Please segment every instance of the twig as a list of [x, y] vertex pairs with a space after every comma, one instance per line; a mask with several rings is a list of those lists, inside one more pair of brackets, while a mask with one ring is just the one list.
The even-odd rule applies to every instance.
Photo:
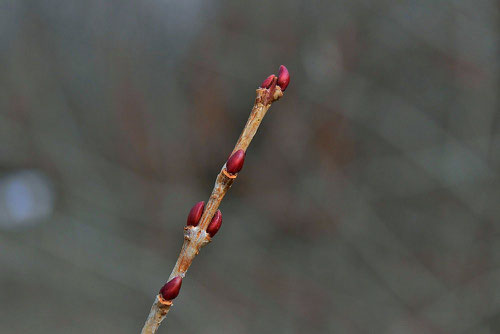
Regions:
[[223, 198], [233, 183], [243, 166], [246, 151], [256, 132], [263, 118], [273, 102], [281, 98], [289, 83], [290, 78], [287, 68], [281, 65], [278, 76], [272, 75], [267, 78], [257, 90], [257, 94], [254, 105], [247, 122], [228, 160], [218, 175], [211, 195], [205, 207], [203, 202], [198, 203], [192, 208], [188, 218], [187, 225], [184, 229], [184, 242], [180, 254], [167, 282], [156, 297], [141, 333], [146, 334], [154, 334], [169, 311], [172, 305], [172, 301], [179, 293], [183, 278], [195, 257], [203, 246], [209, 243], [221, 225], [222, 217], [218, 208]]

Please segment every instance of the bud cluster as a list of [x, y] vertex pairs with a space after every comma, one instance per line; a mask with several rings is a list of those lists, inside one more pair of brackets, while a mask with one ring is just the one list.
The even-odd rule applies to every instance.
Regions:
[[281, 91], [285, 91], [290, 81], [290, 76], [287, 68], [283, 65], [281, 65], [279, 69], [278, 77], [277, 77], [273, 74], [266, 78], [262, 83], [260, 87], [263, 88], [272, 90], [276, 84], [280, 87]]
[[[202, 201], [195, 204], [191, 209], [188, 215], [187, 220], [187, 226], [198, 226], [204, 210], [205, 203], [206, 202]], [[207, 233], [212, 237], [217, 233], [222, 223], [222, 215], [220, 211], [221, 210], [217, 210], [207, 228]]]

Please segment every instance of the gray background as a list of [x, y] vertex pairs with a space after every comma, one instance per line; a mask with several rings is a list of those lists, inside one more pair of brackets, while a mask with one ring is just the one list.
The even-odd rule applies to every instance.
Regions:
[[499, 2], [489, 1], [204, 1], [198, 0], [178, 1], [5, 1], [0, 1], [0, 333], [139, 333], [156, 292], [168, 277], [182, 243], [182, 228], [191, 205], [209, 197], [215, 177], [231, 150], [248, 116], [258, 83], [286, 63], [293, 78], [284, 98], [272, 107], [247, 154], [246, 166], [221, 206], [225, 222], [213, 243], [205, 247], [188, 272], [180, 295], [159, 333], [500, 333], [500, 198], [499, 35]]

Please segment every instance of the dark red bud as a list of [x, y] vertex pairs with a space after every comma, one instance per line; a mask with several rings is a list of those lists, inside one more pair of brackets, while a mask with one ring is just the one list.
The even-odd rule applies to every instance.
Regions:
[[171, 300], [175, 299], [178, 295], [179, 294], [182, 283], [182, 279], [180, 276], [176, 276], [162, 287], [159, 292], [164, 299], [167, 300]]
[[203, 213], [205, 203], [206, 202], [203, 201], [196, 203], [191, 209], [188, 215], [187, 220], [187, 226], [191, 225], [192, 226], [197, 226]]
[[208, 227], [207, 228], [207, 233], [212, 237], [217, 233], [222, 223], [222, 215], [220, 210], [217, 210]]
[[231, 155], [226, 164], [226, 171], [232, 174], [238, 173], [243, 167], [245, 156], [245, 151], [241, 149]]
[[285, 90], [289, 84], [290, 80], [290, 76], [287, 68], [283, 65], [281, 65], [279, 69], [278, 78], [278, 79], [277, 83], [280, 87], [282, 91], [286, 91]]
[[266, 88], [266, 89], [270, 87], [275, 76], [276, 75], [272, 74], [263, 81], [260, 87], [262, 88]]

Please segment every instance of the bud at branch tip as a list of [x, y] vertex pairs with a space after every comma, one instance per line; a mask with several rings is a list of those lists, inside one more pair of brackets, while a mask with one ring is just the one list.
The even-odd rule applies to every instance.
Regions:
[[268, 76], [262, 83], [260, 87], [262, 88], [266, 88], [267, 89], [271, 86], [272, 82], [275, 77], [275, 75], [273, 74], [269, 76]]
[[290, 76], [287, 68], [283, 65], [281, 65], [279, 69], [277, 85], [281, 88], [282, 91], [285, 91], [290, 81]]

